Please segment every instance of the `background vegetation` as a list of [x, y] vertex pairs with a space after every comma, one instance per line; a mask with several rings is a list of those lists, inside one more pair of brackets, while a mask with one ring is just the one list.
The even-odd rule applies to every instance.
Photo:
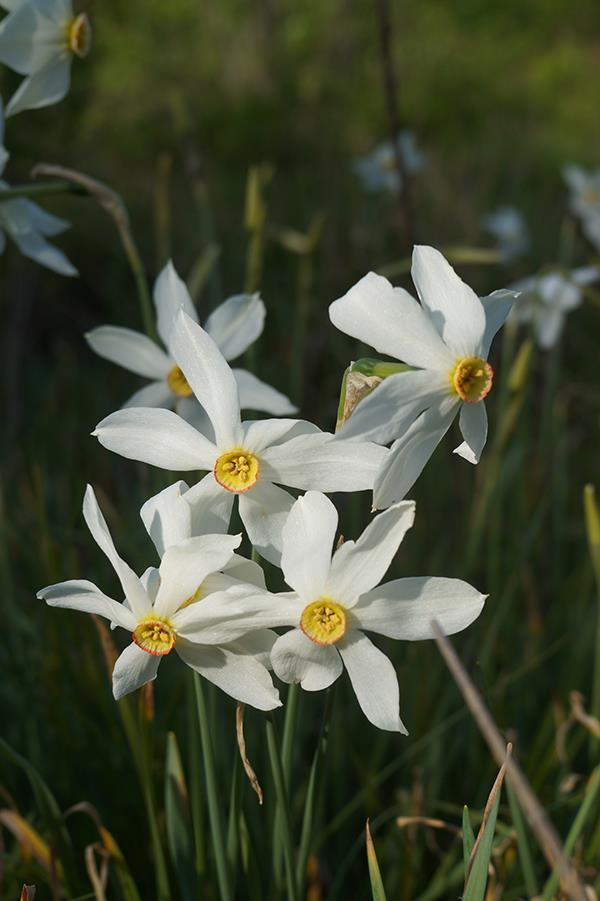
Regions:
[[[193, 0], [105, 0], [90, 7], [96, 41], [89, 59], [74, 64], [72, 93], [60, 106], [21, 115], [8, 123], [9, 181], [24, 182], [34, 161], [58, 162], [102, 179], [123, 195], [150, 281], [169, 256], [194, 285], [202, 313], [245, 286], [251, 235], [243, 224], [248, 168], [262, 166], [267, 219], [261, 291], [268, 309], [266, 330], [251, 361], [257, 374], [290, 393], [306, 418], [333, 429], [342, 370], [362, 351], [328, 324], [327, 305], [369, 269], [396, 263], [396, 281], [410, 287], [397, 197], [363, 193], [352, 164], [388, 134], [376, 20], [373, 4], [315, 0], [199, 5]], [[95, 484], [122, 554], [139, 572], [155, 560], [135, 513], [144, 499], [170, 481], [166, 475], [112, 456], [87, 436], [101, 417], [117, 408], [137, 385], [136, 378], [92, 356], [82, 332], [105, 321], [140, 328], [134, 284], [110, 219], [88, 198], [62, 197], [43, 204], [74, 223], [61, 243], [81, 272], [78, 281], [54, 276], [7, 249], [1, 261], [3, 412], [0, 577], [1, 737], [42, 774], [63, 810], [84, 800], [92, 804], [119, 845], [142, 899], [154, 897], [154, 872], [142, 796], [118, 707], [112, 699], [100, 637], [89, 617], [46, 609], [34, 596], [42, 584], [83, 575], [114, 592], [114, 580], [85, 530], [80, 511], [85, 482]], [[562, 345], [547, 355], [532, 350], [526, 334], [509, 333], [495, 350], [500, 383], [490, 408], [491, 442], [477, 470], [440, 448], [416, 487], [417, 521], [395, 564], [395, 574], [459, 575], [491, 594], [483, 616], [455, 645], [563, 837], [582, 802], [599, 745], [579, 723], [565, 733], [570, 691], [579, 690], [598, 716], [600, 693], [593, 694], [597, 605], [583, 519], [582, 486], [597, 479], [600, 397], [597, 378], [598, 308], [588, 302], [570, 318]], [[595, 0], [514, 2], [407, 0], [394, 6], [393, 44], [403, 125], [414, 131], [426, 162], [413, 181], [415, 232], [423, 244], [486, 246], [481, 217], [500, 202], [522, 208], [533, 234], [532, 253], [517, 265], [458, 268], [482, 295], [554, 261], [568, 266], [588, 262], [593, 255], [568, 218], [560, 167], [567, 161], [598, 165], [600, 141], [600, 7]], [[298, 843], [310, 769], [326, 704], [331, 708], [326, 749], [320, 758], [309, 871], [310, 899], [370, 896], [362, 830], [369, 815], [388, 898], [458, 897], [462, 883], [462, 845], [451, 832], [395, 825], [395, 816], [426, 815], [460, 826], [463, 804], [481, 812], [497, 769], [432, 643], [385, 648], [397, 666], [409, 739], [377, 732], [365, 722], [346, 684], [337, 684], [333, 700], [302, 693], [289, 770], [292, 819]], [[272, 870], [274, 805], [261, 715], [246, 712], [248, 750], [267, 797], [261, 810], [236, 761], [233, 702], [209, 694], [225, 815], [234, 771], [248, 837], [238, 878], [239, 898], [283, 897]], [[162, 812], [167, 730], [176, 731], [192, 798], [205, 803], [189, 692], [182, 666], [162, 666], [152, 709], [147, 694], [125, 708], [143, 723], [142, 742], [152, 749], [154, 785]], [[493, 889], [504, 898], [528, 897], [549, 875], [536, 849], [529, 872], [515, 841], [515, 820], [504, 798], [500, 808]], [[54, 841], [49, 811], [5, 750], [0, 765], [5, 807], [17, 809], [46, 841]], [[0, 859], [0, 894], [16, 899], [23, 881], [39, 883], [39, 899], [52, 897], [47, 859], [28, 856], [8, 834]], [[82, 850], [99, 837], [92, 821], [80, 812], [67, 821], [74, 845], [67, 898], [92, 897]], [[596, 808], [588, 815], [575, 849], [580, 868], [592, 883], [598, 876], [600, 833]], [[195, 822], [200, 888], [187, 897], [217, 897], [210, 846], [202, 840], [203, 819]], [[369, 513], [367, 498], [343, 506], [344, 535], [356, 536]], [[107, 897], [128, 897], [113, 863]], [[1, 91], [7, 97], [17, 81], [3, 71]], [[170, 860], [175, 898], [181, 866]]]

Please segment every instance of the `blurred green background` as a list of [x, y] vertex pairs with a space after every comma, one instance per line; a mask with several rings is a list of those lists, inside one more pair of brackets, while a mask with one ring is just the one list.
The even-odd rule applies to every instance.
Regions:
[[[74, 62], [72, 91], [61, 105], [8, 120], [9, 183], [23, 183], [37, 160], [71, 166], [110, 184], [124, 198], [150, 282], [170, 255], [185, 278], [212, 249], [219, 258], [197, 297], [202, 314], [244, 286], [249, 235], [243, 224], [248, 168], [262, 164], [272, 177], [265, 189], [267, 236], [260, 287], [269, 315], [253, 361], [256, 373], [291, 395], [305, 417], [333, 430], [341, 375], [359, 348], [328, 325], [327, 306], [368, 270], [404, 260], [408, 254], [396, 195], [364, 193], [352, 163], [389, 136], [374, 3], [267, 0], [199, 4], [193, 0], [97, 0], [89, 6], [95, 39], [89, 59]], [[44, 208], [70, 219], [74, 228], [58, 241], [80, 271], [80, 279], [63, 279], [24, 259], [10, 246], [0, 260], [3, 394], [0, 692], [2, 737], [40, 769], [64, 808], [84, 799], [93, 803], [123, 849], [144, 900], [153, 896], [148, 840], [137, 787], [93, 624], [84, 616], [45, 609], [35, 598], [36, 589], [55, 580], [85, 576], [114, 592], [113, 578], [86, 532], [80, 511], [85, 482], [94, 482], [122, 555], [139, 571], [154, 560], [136, 517], [142, 501], [169, 481], [169, 475], [112, 456], [88, 437], [94, 426], [138, 387], [136, 378], [93, 356], [81, 335], [102, 322], [141, 328], [134, 283], [112, 223], [92, 200], [72, 196], [43, 200]], [[568, 713], [568, 692], [577, 688], [590, 699], [595, 607], [581, 505], [582, 485], [598, 477], [598, 309], [587, 304], [570, 318], [562, 348], [549, 355], [533, 354], [514, 423], [496, 452], [493, 438], [511, 403], [507, 379], [523, 335], [495, 348], [500, 388], [490, 406], [491, 444], [478, 471], [440, 449], [413, 493], [419, 502], [416, 524], [399, 557], [398, 573], [461, 576], [492, 595], [485, 614], [457, 644], [501, 726], [512, 731], [528, 772], [560, 827], [568, 827], [579, 797], [560, 792], [564, 776], [588, 769], [587, 744], [579, 738], [566, 760], [556, 757], [555, 729]], [[596, 0], [407, 1], [393, 5], [392, 40], [401, 123], [413, 131], [426, 161], [412, 181], [416, 235], [422, 244], [491, 246], [481, 227], [482, 215], [501, 203], [521, 208], [532, 231], [532, 252], [516, 265], [457, 268], [482, 295], [555, 261], [574, 266], [591, 260], [591, 251], [577, 234], [565, 240], [567, 202], [560, 169], [568, 160], [594, 166], [600, 161], [600, 7]], [[336, 888], [331, 897], [369, 897], [361, 838], [365, 817], [384, 816], [377, 839], [390, 897], [456, 897], [460, 886], [450, 882], [431, 889], [441, 860], [452, 870], [461, 853], [451, 839], [407, 835], [393, 826], [393, 815], [418, 811], [460, 822], [462, 803], [482, 807], [495, 767], [468, 716], [446, 723], [462, 704], [432, 645], [388, 645], [400, 677], [403, 716], [412, 734], [409, 739], [381, 735], [364, 722], [347, 685], [338, 686], [319, 815], [317, 885]], [[176, 729], [188, 754], [183, 674], [174, 666], [156, 686], [156, 782], [161, 785], [165, 729]], [[293, 813], [300, 816], [324, 698], [304, 695], [294, 764]], [[43, 873], [7, 841], [3, 888], [12, 900], [22, 880], [44, 882]], [[0, 781], [41, 832], [45, 828], [24, 777], [0, 760]], [[233, 703], [215, 696], [226, 794], [233, 757]], [[260, 716], [249, 714], [247, 728], [255, 765], [268, 785]], [[369, 515], [367, 497], [343, 504], [344, 532], [353, 538]], [[309, 260], [293, 251], [297, 238], [322, 222], [319, 243]], [[506, 862], [506, 897], [520, 897], [521, 883]], [[19, 79], [3, 70], [0, 85], [6, 99]], [[248, 796], [248, 820], [259, 837], [262, 821]], [[326, 825], [356, 796], [356, 804], [329, 833]], [[597, 830], [586, 850], [591, 860], [600, 847]], [[203, 897], [217, 897], [208, 877]]]

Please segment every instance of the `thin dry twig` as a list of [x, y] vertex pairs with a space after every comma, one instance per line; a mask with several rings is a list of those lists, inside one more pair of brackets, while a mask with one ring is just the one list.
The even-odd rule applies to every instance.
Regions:
[[[562, 845], [559, 837], [519, 766], [514, 759], [507, 759], [507, 774], [531, 828], [550, 867], [557, 870], [560, 876], [562, 888], [567, 897], [580, 901], [587, 901], [587, 894], [577, 872], [570, 861], [566, 859]], [[505, 742], [498, 728], [475, 686], [467, 673], [450, 642], [443, 633], [437, 621], [432, 620], [432, 628], [438, 648], [494, 757], [500, 766], [504, 762], [505, 752]]]
[[445, 830], [458, 837], [462, 836], [462, 830], [453, 824], [436, 818], [432, 818], [425, 816], [400, 816], [396, 818], [396, 825], [400, 828], [405, 828], [417, 825], [423, 825], [434, 829]]
[[263, 805], [263, 792], [257, 777], [253, 768], [249, 761], [247, 754], [244, 733], [244, 713], [245, 705], [239, 702], [236, 707], [236, 734], [239, 751], [243, 766], [249, 781], [258, 798], [259, 804]]

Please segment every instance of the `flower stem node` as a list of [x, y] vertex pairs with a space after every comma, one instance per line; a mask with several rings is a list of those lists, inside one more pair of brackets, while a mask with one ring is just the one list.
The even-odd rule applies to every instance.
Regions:
[[80, 58], [86, 57], [91, 50], [92, 31], [90, 21], [86, 13], [81, 13], [69, 22], [67, 33], [67, 41], [69, 50], [76, 56]]
[[192, 396], [193, 392], [186, 379], [181, 369], [175, 365], [169, 372], [167, 376], [167, 383], [169, 388], [173, 394], [179, 397], [188, 397]]
[[459, 360], [451, 371], [450, 376], [453, 393], [457, 394], [465, 403], [476, 403], [484, 399], [491, 389], [493, 381], [493, 370], [490, 364], [480, 357], [467, 357]]
[[140, 622], [132, 633], [132, 638], [136, 645], [146, 652], [155, 656], [162, 656], [170, 653], [175, 645], [176, 639], [176, 633], [169, 621], [150, 616]]
[[300, 623], [301, 630], [310, 640], [320, 645], [329, 645], [334, 644], [344, 636], [347, 626], [347, 620], [345, 608], [328, 597], [323, 596], [307, 605], [302, 612]]
[[255, 455], [241, 448], [236, 448], [223, 454], [217, 459], [214, 469], [214, 475], [217, 482], [226, 490], [236, 493], [243, 493], [255, 485], [259, 477], [259, 460]]

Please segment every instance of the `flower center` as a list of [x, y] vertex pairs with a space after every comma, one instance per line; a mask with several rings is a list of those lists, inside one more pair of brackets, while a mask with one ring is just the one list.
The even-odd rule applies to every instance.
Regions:
[[88, 16], [84, 13], [81, 13], [68, 24], [67, 33], [67, 42], [69, 50], [75, 55], [81, 58], [86, 57], [90, 50], [92, 33], [91, 26]]
[[594, 186], [589, 186], [584, 189], [582, 193], [582, 197], [585, 203], [589, 205], [594, 205], [600, 202], [600, 192], [598, 188]]
[[465, 403], [475, 403], [481, 401], [490, 391], [493, 381], [493, 369], [488, 362], [478, 357], [461, 358], [450, 373], [450, 379], [453, 393], [458, 395]]
[[240, 493], [247, 491], [255, 485], [259, 477], [259, 461], [257, 457], [241, 448], [237, 448], [221, 455], [215, 463], [214, 472], [215, 479], [221, 486], [230, 491]]
[[330, 597], [321, 597], [306, 606], [301, 614], [300, 627], [303, 633], [311, 640], [320, 645], [327, 645], [334, 644], [342, 638], [346, 631], [346, 612], [343, 606], [335, 602]]
[[138, 624], [132, 635], [133, 640], [138, 647], [153, 655], [160, 656], [168, 654], [174, 647], [176, 640], [176, 634], [171, 624], [166, 620], [149, 616]]
[[167, 383], [172, 393], [180, 397], [187, 397], [192, 396], [193, 392], [186, 379], [182, 371], [178, 366], [174, 366], [167, 375]]

